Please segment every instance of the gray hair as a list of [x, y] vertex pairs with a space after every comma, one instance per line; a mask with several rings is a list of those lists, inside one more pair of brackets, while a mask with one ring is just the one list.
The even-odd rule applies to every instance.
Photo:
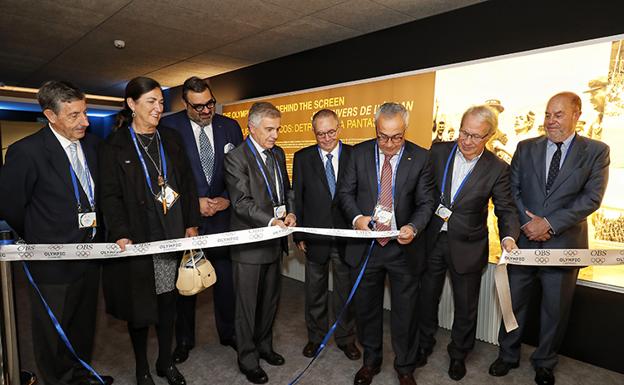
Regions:
[[80, 100], [84, 100], [85, 96], [83, 92], [71, 83], [64, 81], [58, 81], [52, 80], [44, 83], [37, 92], [37, 99], [41, 107], [42, 111], [48, 109], [52, 110], [56, 115], [61, 111], [61, 103], [65, 103]]
[[340, 121], [337, 115], [333, 110], [327, 109], [321, 109], [314, 114], [312, 118], [312, 122], [311, 123], [313, 128], [316, 129], [316, 123], [318, 119], [331, 117], [332, 118], [340, 125]]
[[248, 125], [258, 126], [262, 119], [266, 117], [273, 118], [280, 118], [281, 114], [279, 110], [272, 104], [268, 102], [255, 102], [251, 107], [248, 114]]
[[392, 117], [398, 115], [403, 119], [405, 124], [405, 128], [409, 127], [408, 126], [409, 120], [409, 113], [406, 108], [402, 105], [398, 103], [392, 102], [386, 102], [380, 106], [377, 110], [375, 114], [375, 124], [377, 127], [377, 123], [381, 115], [388, 117]]
[[464, 127], [463, 126], [465, 119], [469, 116], [475, 116], [479, 118], [481, 122], [485, 122], [489, 127], [487, 135], [495, 132], [498, 128], [498, 111], [494, 108], [488, 105], [477, 105], [471, 107], [466, 110], [462, 116], [460, 127]]

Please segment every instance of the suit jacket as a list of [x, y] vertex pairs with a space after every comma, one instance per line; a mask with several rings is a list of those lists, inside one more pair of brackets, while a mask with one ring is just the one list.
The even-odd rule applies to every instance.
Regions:
[[[489, 246], [487, 220], [489, 198], [493, 200], [495, 213], [497, 217], [500, 238], [507, 236], [517, 239], [520, 231], [516, 208], [511, 195], [509, 166], [490, 151], [485, 149], [456, 199], [447, 226], [451, 262], [455, 271], [460, 274], [471, 273], [481, 271], [488, 262]], [[431, 162], [434, 179], [434, 190], [435, 208], [440, 204], [443, 177], [446, 164], [456, 142], [440, 142], [431, 146]], [[427, 251], [432, 252], [444, 221], [440, 217], [434, 214], [427, 228]], [[450, 204], [454, 158], [454, 154], [450, 162], [446, 184], [444, 200], [448, 208]]]
[[[149, 238], [149, 229], [146, 205], [154, 196], [148, 196], [145, 175], [128, 129], [122, 128], [112, 133], [100, 147], [99, 156], [100, 172], [102, 176], [100, 187], [100, 204], [108, 231], [108, 239], [111, 243], [123, 238], [131, 239], [134, 243], [148, 242]], [[140, 325], [157, 322], [157, 308], [152, 255], [109, 260], [105, 263], [103, 271], [103, 282], [107, 311], [117, 318], [133, 322]], [[167, 165], [170, 173], [174, 173], [177, 186], [177, 191], [180, 195], [176, 204], [182, 205], [184, 228], [199, 226], [199, 210], [195, 184], [182, 141], [177, 132], [167, 127], [158, 127], [165, 153], [169, 161]]]
[[[4, 219], [27, 243], [80, 243], [98, 241], [103, 228], [99, 228], [95, 240], [91, 239], [92, 229], [78, 229], [77, 205], [70, 173], [71, 164], [64, 150], [50, 127], [46, 126], [37, 132], [20, 140], [9, 147], [6, 156], [6, 161], [0, 172], [0, 218]], [[45, 283], [72, 283], [90, 268], [97, 268], [99, 262], [87, 261], [29, 261], [30, 269], [37, 281]], [[94, 184], [98, 183], [97, 148], [100, 139], [87, 133], [80, 141]], [[82, 208], [89, 208], [88, 198], [78, 183]], [[99, 190], [95, 187], [96, 195]]]
[[[225, 179], [227, 188], [231, 201], [231, 231], [268, 226], [269, 222], [273, 216], [273, 204], [266, 186], [265, 181], [254, 156], [247, 143], [243, 142], [235, 149], [225, 155]], [[231, 259], [239, 263], [256, 264], [273, 263], [279, 259], [283, 251], [288, 252], [287, 245], [284, 238], [242, 245], [232, 246], [231, 251]], [[284, 194], [287, 213], [294, 212], [294, 195], [291, 189], [286, 167], [284, 150], [277, 146], [273, 146], [273, 152], [281, 173], [283, 183], [281, 187]], [[269, 174], [261, 159], [259, 160], [263, 166], [265, 174]]]
[[[422, 233], [428, 223], [434, 208], [432, 192], [432, 182], [429, 155], [428, 151], [406, 140], [402, 157], [397, 167], [395, 186], [394, 205], [394, 214], [396, 219], [397, 229], [407, 224], [411, 224], [417, 229], [417, 236], [409, 245], [400, 245], [404, 257], [413, 274], [418, 274], [426, 268], [425, 253], [425, 240]], [[357, 215], [371, 215], [377, 202], [377, 178], [375, 158], [376, 140], [369, 140], [355, 146], [352, 154], [338, 188], [338, 200], [347, 220], [351, 222]], [[359, 265], [363, 258], [370, 240], [348, 239], [346, 250], [346, 262], [355, 267]]]
[[[298, 225], [304, 227], [333, 228], [351, 228], [349, 222], [344, 216], [338, 205], [337, 193], [332, 198], [326, 176], [324, 163], [319, 154], [319, 149], [317, 145], [312, 145], [296, 152], [294, 156], [293, 171], [293, 188], [295, 195], [295, 210]], [[310, 260], [320, 264], [326, 263], [329, 257], [329, 253], [332, 243], [329, 238], [310, 234], [293, 233], [294, 242], [305, 241], [307, 246], [306, 257]], [[337, 180], [337, 185], [342, 179], [353, 148], [351, 145], [342, 144], [340, 152]], [[344, 258], [345, 238], [335, 238], [334, 244]]]
[[[186, 112], [184, 110], [163, 118], [160, 125], [173, 128], [181, 135], [197, 187], [197, 196], [202, 197], [223, 197], [229, 199], [225, 185], [224, 170], [224, 159], [226, 152], [240, 144], [243, 140], [241, 128], [235, 120], [215, 113], [212, 121], [214, 145], [214, 164], [211, 184], [208, 184], [202, 168], [197, 145], [191, 124]], [[202, 217], [200, 230], [201, 234], [211, 234], [229, 231], [230, 212], [229, 208], [209, 217]]]
[[522, 141], [518, 145], [511, 164], [511, 187], [521, 224], [529, 223], [530, 219], [526, 214], [525, 209], [547, 219], [555, 233], [547, 242], [532, 242], [522, 233], [517, 244], [521, 248], [588, 248], [587, 216], [599, 208], [608, 183], [609, 147], [601, 142], [577, 135], [568, 151], [563, 164], [548, 194], [545, 189], [546, 181], [546, 154], [547, 138], [543, 136]]

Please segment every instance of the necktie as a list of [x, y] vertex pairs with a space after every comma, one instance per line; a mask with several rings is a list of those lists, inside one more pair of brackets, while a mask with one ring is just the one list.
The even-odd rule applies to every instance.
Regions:
[[335, 193], [336, 183], [336, 179], [332, 161], [333, 156], [330, 152], [326, 155], [327, 159], [325, 165], [325, 172], [328, 183], [329, 188], [332, 198], [334, 197]]
[[77, 143], [71, 143], [69, 147], [70, 151], [72, 167], [79, 181], [82, 188], [86, 195], [90, 194], [88, 176], [86, 171], [78, 157], [77, 150]]
[[210, 186], [212, 177], [214, 165], [214, 151], [211, 144], [210, 140], [205, 132], [204, 127], [200, 127], [199, 140], [200, 154], [200, 159], [201, 165], [207, 181]]
[[562, 142], [558, 143], [554, 143], [557, 145], [557, 149], [553, 155], [550, 164], [546, 185], [546, 192], [549, 192], [559, 172], [560, 168], [560, 164], [562, 152], [561, 151]]
[[262, 152], [266, 155], [266, 159], [265, 163], [269, 172], [269, 176], [268, 179], [272, 186], [271, 187], [273, 194], [273, 199], [275, 204], [279, 204], [280, 201], [276, 187], [275, 159], [271, 150], [267, 149]]
[[[388, 209], [392, 209], [393, 204], [392, 189], [392, 167], [390, 161], [394, 155], [385, 155], [381, 175], [381, 187], [378, 200], [378, 204]], [[391, 230], [390, 224], [377, 223], [376, 230], [383, 231]], [[378, 238], [377, 240], [381, 246], [385, 246], [389, 242], [390, 238]]]

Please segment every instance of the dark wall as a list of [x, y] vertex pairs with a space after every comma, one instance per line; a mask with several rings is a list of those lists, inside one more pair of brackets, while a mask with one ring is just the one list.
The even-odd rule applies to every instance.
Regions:
[[210, 78], [212, 86], [221, 103], [316, 87], [450, 64], [620, 34], [624, 32], [624, 2], [612, 1], [563, 2], [559, 1], [498, 1], [494, 0], [329, 45], [245, 68]]

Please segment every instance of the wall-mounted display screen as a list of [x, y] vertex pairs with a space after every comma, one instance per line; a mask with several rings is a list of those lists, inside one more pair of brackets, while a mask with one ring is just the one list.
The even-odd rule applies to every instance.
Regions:
[[[342, 124], [341, 137], [346, 143], [355, 143], [374, 137], [374, 114], [376, 107], [385, 101], [394, 101], [405, 104], [411, 114], [406, 138], [428, 148], [432, 141], [453, 140], [457, 138], [462, 113], [471, 105], [488, 103], [499, 111], [499, 129], [486, 146], [505, 161], [510, 162], [518, 141], [543, 134], [544, 110], [549, 97], [560, 91], [572, 91], [581, 96], [583, 107], [577, 126], [577, 134], [606, 142], [611, 148], [611, 160], [609, 184], [601, 208], [589, 218], [590, 248], [624, 248], [624, 198], [621, 193], [624, 189], [624, 140], [624, 40], [614, 38], [593, 42], [455, 65], [440, 69], [396, 76], [257, 99], [273, 102], [282, 112], [282, 128], [278, 142], [286, 151], [289, 164], [295, 151], [315, 142], [310, 123], [311, 116], [321, 108], [331, 108], [337, 112]], [[601, 267], [587, 267], [581, 271], [580, 279], [624, 288], [624, 267]], [[253, 100], [223, 106], [224, 115], [237, 119], [243, 128], [247, 126], [246, 114]], [[493, 212], [490, 217], [490, 252], [493, 262], [501, 254]]]

